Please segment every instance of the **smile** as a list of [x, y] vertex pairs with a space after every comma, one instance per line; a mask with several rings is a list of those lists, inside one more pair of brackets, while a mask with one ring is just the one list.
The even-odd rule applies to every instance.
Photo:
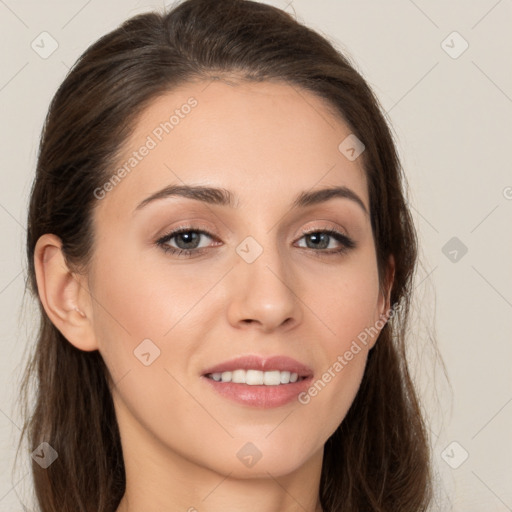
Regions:
[[247, 370], [241, 369], [237, 369], [233, 371], [218, 372], [207, 374], [206, 377], [218, 382], [227, 383], [231, 382], [233, 383], [250, 385], [252, 386], [256, 385], [275, 386], [284, 385], [297, 382], [298, 380], [302, 380], [306, 377], [299, 377], [296, 372], [274, 370], [272, 371], [263, 371], [252, 369]]

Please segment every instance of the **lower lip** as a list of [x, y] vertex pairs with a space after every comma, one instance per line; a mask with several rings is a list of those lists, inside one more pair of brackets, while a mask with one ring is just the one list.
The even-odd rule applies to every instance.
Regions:
[[297, 399], [298, 395], [309, 387], [312, 377], [307, 378], [293, 383], [277, 385], [278, 386], [254, 385], [250, 385], [230, 382], [224, 383], [202, 376], [213, 389], [221, 395], [235, 402], [245, 405], [261, 408], [273, 408], [285, 405]]

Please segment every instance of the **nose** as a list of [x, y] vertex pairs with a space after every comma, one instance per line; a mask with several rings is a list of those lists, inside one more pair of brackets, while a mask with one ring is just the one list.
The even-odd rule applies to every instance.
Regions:
[[237, 262], [235, 269], [230, 274], [227, 314], [228, 320], [232, 326], [241, 329], [256, 328], [265, 333], [271, 332], [277, 329], [286, 330], [293, 328], [301, 323], [303, 314], [303, 305], [298, 295], [298, 282], [291, 266], [286, 264], [276, 250], [265, 248], [260, 256], [250, 264], [242, 259]]

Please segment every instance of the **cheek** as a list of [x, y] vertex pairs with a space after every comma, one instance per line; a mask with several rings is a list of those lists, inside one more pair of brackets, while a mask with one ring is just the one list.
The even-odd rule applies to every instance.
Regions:
[[324, 348], [333, 363], [337, 356], [349, 349], [353, 340], [357, 339], [362, 343], [370, 344], [371, 338], [367, 331], [379, 320], [379, 283], [376, 262], [371, 251], [366, 251], [345, 266], [340, 266], [339, 271], [331, 273], [324, 279], [315, 281], [308, 279], [307, 284], [306, 300], [312, 312], [320, 321], [319, 330], [322, 334]]
[[325, 439], [331, 435], [346, 415], [358, 391], [364, 372], [369, 350], [383, 325], [376, 324], [379, 317], [378, 304], [379, 291], [377, 270], [372, 258], [368, 257], [366, 261], [361, 259], [358, 265], [354, 265], [324, 285], [321, 293], [309, 293], [312, 309], [322, 322], [318, 326], [319, 331], [318, 349], [322, 356], [322, 368], [306, 392], [299, 396], [299, 402], [310, 412], [306, 415], [313, 420], [320, 417], [325, 419], [321, 427]]
[[[154, 352], [163, 351], [172, 344], [176, 355], [187, 347], [187, 341], [184, 337], [178, 342], [172, 342], [182, 334], [184, 326], [199, 322], [198, 313], [202, 313], [202, 325], [207, 321], [198, 300], [212, 287], [216, 280], [213, 274], [197, 276], [188, 270], [150, 265], [140, 260], [140, 255], [104, 246], [97, 258], [98, 264], [92, 273], [91, 286], [94, 311], [94, 327], [102, 355], [106, 359], [113, 375], [118, 377], [138, 363], [136, 352], [143, 341], [148, 347], [153, 347], [146, 340], [150, 340], [155, 345]], [[122, 253], [116, 259], [106, 255]]]

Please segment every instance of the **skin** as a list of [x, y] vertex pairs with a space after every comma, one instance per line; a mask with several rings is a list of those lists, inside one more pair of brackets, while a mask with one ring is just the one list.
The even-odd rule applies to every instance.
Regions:
[[[237, 404], [213, 392], [200, 376], [207, 367], [246, 354], [290, 356], [312, 367], [317, 380], [367, 327], [373, 326], [389, 309], [389, 293], [379, 289], [376, 257], [370, 218], [354, 200], [336, 197], [313, 207], [290, 209], [291, 203], [298, 193], [333, 186], [346, 186], [356, 193], [369, 211], [366, 177], [359, 158], [350, 162], [337, 148], [351, 132], [342, 119], [332, 114], [322, 99], [283, 83], [227, 83], [219, 81], [189, 83], [158, 98], [141, 115], [119, 161], [121, 166], [163, 120], [193, 96], [199, 104], [112, 190], [97, 202], [94, 213], [95, 245], [93, 258], [85, 273], [75, 274], [65, 265], [59, 239], [49, 233], [38, 241], [35, 257], [38, 286], [43, 305], [54, 324], [74, 346], [82, 350], [100, 350], [115, 384], [112, 391], [121, 435], [128, 487], [117, 512], [260, 510], [265, 512], [320, 511], [318, 495], [324, 443], [343, 420], [359, 388], [367, 357], [376, 336], [305, 406], [296, 401], [276, 408], [264, 409]], [[134, 212], [139, 202], [170, 184], [197, 184], [227, 188], [237, 197], [236, 209], [181, 197], [159, 199]], [[216, 239], [201, 236], [200, 246], [208, 248], [202, 255], [179, 257], [165, 252], [155, 241], [182, 224], [206, 228]], [[343, 245], [330, 237], [328, 250], [307, 247], [303, 230], [332, 228], [350, 237], [357, 246], [341, 254], [324, 254]], [[149, 339], [160, 349], [160, 356], [146, 367], [133, 354], [143, 339]], [[235, 250], [248, 235], [255, 239], [264, 252], [250, 265]], [[253, 467], [245, 467], [236, 454], [249, 441], [262, 456]], [[184, 246], [176, 237], [168, 244]]]

